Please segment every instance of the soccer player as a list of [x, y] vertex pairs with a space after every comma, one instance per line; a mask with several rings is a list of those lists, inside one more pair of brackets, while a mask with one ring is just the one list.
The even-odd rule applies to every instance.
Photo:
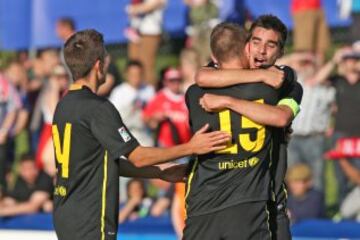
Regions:
[[[57, 105], [53, 121], [52, 130], [56, 159], [57, 175], [54, 196], [54, 223], [56, 234], [60, 240], [111, 240], [116, 239], [117, 230], [118, 200], [118, 181], [119, 173], [128, 176], [135, 176], [140, 174], [146, 177], [159, 177], [161, 172], [150, 168], [142, 168], [145, 166], [163, 162], [188, 155], [215, 151], [224, 148], [224, 142], [229, 140], [228, 134], [218, 132], [205, 133], [206, 126], [196, 133], [188, 143], [165, 149], [142, 147], [126, 128], [114, 106], [106, 99], [96, 95], [97, 89], [104, 81], [106, 70], [104, 62], [106, 51], [104, 47], [103, 35], [94, 30], [84, 30], [72, 35], [64, 45], [64, 57], [75, 81], [67, 93]], [[119, 163], [118, 159], [122, 156], [126, 156], [134, 166], [128, 166], [127, 170], [119, 169]], [[136, 167], [141, 167], [138, 171]]]
[[[257, 111], [250, 107], [247, 101], [222, 96], [207, 95], [202, 100], [204, 107], [211, 111], [224, 108], [229, 108], [245, 116], [258, 123], [270, 126], [281, 127], [288, 126], [295, 116], [302, 97], [302, 88], [297, 82], [290, 91], [284, 93], [281, 100], [276, 108], [263, 108]], [[287, 30], [285, 26], [277, 17], [270, 15], [262, 15], [251, 25], [250, 34], [246, 49], [248, 52], [251, 68], [258, 68], [262, 66], [272, 66], [279, 57], [283, 54], [285, 41], [287, 36]], [[271, 219], [271, 226], [273, 234], [273, 239], [280, 239], [282, 240], [291, 239], [289, 225], [289, 221], [286, 212], [286, 202], [287, 196], [284, 181], [287, 165], [287, 148], [285, 132], [284, 128], [278, 128], [274, 130], [273, 146], [272, 151], [274, 160], [271, 168], [273, 183], [273, 190], [275, 194], [275, 202], [269, 201], [269, 207]], [[198, 83], [203, 86], [222, 87], [238, 83], [245, 83], [251, 81], [243, 74], [250, 70], [224, 70], [202, 69], [198, 74]], [[281, 82], [274, 78], [263, 82], [277, 88]], [[285, 67], [288, 76], [294, 78], [296, 76], [289, 67]], [[260, 74], [265, 71], [260, 69], [253, 72], [259, 71]], [[275, 73], [267, 71], [267, 75]], [[221, 79], [221, 81], [215, 81], [215, 79]]]
[[[284, 89], [276, 90], [261, 83], [252, 84], [240, 85], [218, 89], [203, 89], [195, 85], [191, 86], [186, 95], [187, 103], [190, 113], [191, 126], [193, 131], [199, 129], [202, 124], [209, 123], [212, 129], [220, 129], [231, 132], [234, 140], [227, 149], [210, 154], [200, 155], [192, 164], [192, 170], [189, 176], [186, 198], [188, 216], [184, 233], [184, 239], [272, 239], [268, 224], [267, 201], [270, 197], [270, 175], [269, 166], [271, 162], [271, 148], [272, 130], [256, 123], [242, 115], [236, 114], [227, 109], [215, 114], [206, 112], [199, 104], [200, 98], [206, 93], [213, 93], [232, 96], [236, 98], [240, 96], [245, 99], [260, 102], [252, 107], [254, 111], [262, 103], [275, 105]], [[227, 69], [243, 68], [248, 66], [248, 61], [244, 54], [244, 47], [246, 40], [246, 34], [238, 25], [225, 23], [216, 26], [211, 35], [211, 47], [212, 53], [220, 68]]]

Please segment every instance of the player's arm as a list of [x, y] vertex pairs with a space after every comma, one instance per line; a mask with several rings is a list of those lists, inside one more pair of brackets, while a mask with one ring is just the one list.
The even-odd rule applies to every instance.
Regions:
[[186, 156], [194, 154], [203, 154], [214, 151], [220, 150], [226, 148], [226, 144], [230, 139], [229, 134], [221, 131], [207, 132], [209, 126], [205, 125], [203, 128], [196, 132], [189, 142], [169, 148], [157, 148], [140, 146], [138, 142], [128, 130], [126, 126], [124, 125], [118, 112], [110, 102], [107, 101], [95, 107], [97, 111], [91, 112], [90, 123], [90, 128], [94, 136], [105, 149], [107, 149], [112, 158], [117, 158], [121, 156], [125, 156], [137, 167], [141, 167], [153, 165], [166, 162]]
[[269, 105], [251, 101], [224, 96], [217, 95], [211, 94], [205, 94], [200, 101], [201, 106], [207, 111], [212, 112], [216, 111], [220, 111], [224, 109], [230, 109], [260, 124], [269, 126], [280, 127], [284, 127], [288, 125], [292, 120], [296, 113], [292, 109], [287, 106], [282, 105], [274, 106]]
[[296, 74], [290, 67], [283, 67], [285, 74], [285, 80], [279, 91], [282, 97], [277, 106], [273, 106], [245, 100], [224, 96], [205, 94], [199, 102], [206, 111], [219, 111], [223, 109], [230, 109], [238, 113], [243, 115], [256, 122], [263, 125], [278, 127], [284, 127], [288, 126], [298, 113], [300, 109], [299, 105], [301, 102], [303, 91], [302, 87], [296, 80]]
[[41, 191], [37, 191], [33, 193], [28, 201], [23, 203], [19, 203], [9, 206], [1, 208], [0, 209], [0, 215], [1, 217], [6, 216], [13, 216], [23, 214], [29, 214], [38, 212], [42, 207], [45, 202], [49, 199], [49, 194], [46, 192]]
[[162, 165], [157, 166], [137, 167], [129, 161], [120, 158], [119, 163], [119, 174], [120, 176], [136, 178], [158, 178], [170, 182], [181, 182], [185, 180], [187, 174], [188, 164], [174, 164], [162, 166]]
[[205, 125], [204, 127], [197, 131], [188, 143], [178, 145], [173, 147], [165, 148], [161, 148], [145, 147], [139, 146], [132, 151], [128, 156], [128, 159], [137, 167], [142, 167], [166, 162], [183, 157], [195, 154], [199, 155], [219, 150], [226, 148], [227, 143], [230, 139], [229, 134], [220, 131], [216, 131], [207, 133], [208, 125]]
[[278, 89], [282, 84], [284, 75], [283, 71], [280, 70], [274, 67], [267, 69], [218, 69], [210, 67], [203, 67], [195, 74], [195, 81], [200, 87], [217, 88], [225, 87], [233, 85], [245, 83], [249, 83], [262, 82]]

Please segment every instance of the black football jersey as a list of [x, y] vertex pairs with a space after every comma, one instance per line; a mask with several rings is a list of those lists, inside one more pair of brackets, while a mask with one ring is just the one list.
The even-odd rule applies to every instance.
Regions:
[[[285, 72], [285, 80], [283, 85], [280, 89], [276, 90], [262, 83], [244, 84], [218, 89], [207, 89], [201, 88], [196, 85], [191, 86], [186, 94], [186, 100], [189, 110], [191, 127], [194, 132], [207, 123], [211, 125], [211, 130], [222, 130], [232, 133], [232, 142], [227, 149], [217, 152], [211, 154], [201, 155], [191, 162], [191, 171], [187, 185], [186, 200], [187, 212], [188, 216], [194, 216], [209, 213], [244, 202], [268, 200], [273, 195], [274, 187], [273, 178], [269, 170], [271, 166], [274, 166], [272, 162], [274, 156], [272, 152], [273, 142], [273, 128], [263, 126], [254, 122], [249, 119], [230, 110], [225, 110], [219, 113], [209, 113], [202, 109], [199, 103], [199, 99], [206, 93], [210, 93], [229, 96], [273, 105], [277, 104], [279, 99], [287, 94], [289, 98], [293, 98], [297, 97], [292, 91], [295, 85], [294, 78], [290, 76], [293, 72], [283, 68]], [[280, 143], [280, 139], [275, 141]]]
[[[285, 207], [286, 202], [287, 198], [286, 186], [284, 180], [286, 175], [287, 167], [287, 128], [278, 128], [274, 130], [273, 147], [273, 158], [274, 160], [271, 166], [271, 171], [273, 190], [274, 195], [272, 200], [276, 200], [277, 203], [284, 205], [278, 207]], [[303, 89], [301, 85], [297, 82], [296, 74], [293, 69], [287, 66], [281, 66], [279, 67], [285, 71], [286, 82], [285, 80], [284, 85], [281, 89], [279, 99], [292, 99], [300, 106], [303, 94]]]
[[206, 93], [210, 93], [229, 96], [274, 105], [278, 102], [278, 93], [273, 89], [263, 84], [243, 84], [226, 88], [218, 89], [203, 89], [195, 85], [191, 86], [186, 94], [186, 102], [189, 109], [191, 127], [194, 132], [201, 128], [204, 124], [209, 123], [212, 130], [223, 130], [231, 133], [232, 137], [232, 141], [228, 148], [214, 153], [197, 156], [197, 159], [191, 162], [191, 170], [187, 187], [186, 196], [187, 216], [194, 216], [213, 212], [243, 202], [266, 200], [269, 199], [270, 181], [269, 167], [271, 160], [271, 147], [272, 133], [270, 128], [258, 124], [245, 117], [238, 114], [230, 110], [225, 110], [218, 113], [207, 113], [199, 104], [199, 99]]
[[108, 100], [98, 96], [86, 87], [75, 90], [70, 90], [57, 105], [53, 121], [52, 129], [56, 160], [57, 174], [54, 196], [54, 224], [57, 235], [60, 240], [81, 240], [85, 239], [102, 240], [116, 239], [118, 223], [118, 209], [119, 181], [118, 157], [127, 155], [138, 146], [137, 140], [132, 136], [123, 123], [118, 112]]

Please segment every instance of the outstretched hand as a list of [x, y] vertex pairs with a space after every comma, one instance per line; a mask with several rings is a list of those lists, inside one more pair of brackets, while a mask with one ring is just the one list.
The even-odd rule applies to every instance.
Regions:
[[168, 182], [174, 182], [172, 183], [181, 182], [185, 182], [187, 178], [187, 173], [188, 165], [186, 164], [161, 164], [163, 165], [158, 165], [161, 171], [160, 178], [161, 179]]
[[206, 132], [209, 128], [209, 124], [205, 124], [201, 129], [197, 131], [189, 142], [189, 147], [191, 147], [194, 154], [204, 154], [215, 151], [221, 150], [226, 148], [228, 143], [231, 139], [231, 135], [228, 133], [220, 131]]

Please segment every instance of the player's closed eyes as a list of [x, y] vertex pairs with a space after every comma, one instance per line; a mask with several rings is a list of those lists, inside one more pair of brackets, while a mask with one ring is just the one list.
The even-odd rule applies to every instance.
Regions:
[[251, 42], [253, 43], [252, 44], [256, 46], [257, 46], [261, 43], [259, 41], [255, 40]]
[[267, 47], [272, 49], [277, 47], [277, 44], [273, 43], [269, 43], [268, 42]]

